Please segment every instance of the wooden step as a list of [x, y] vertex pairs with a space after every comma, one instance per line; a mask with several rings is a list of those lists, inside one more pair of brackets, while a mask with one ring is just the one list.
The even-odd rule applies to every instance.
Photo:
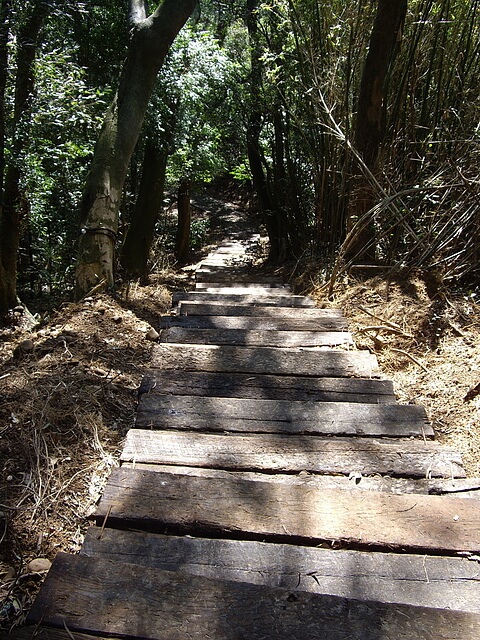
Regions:
[[433, 438], [434, 432], [428, 421], [424, 408], [417, 405], [384, 405], [352, 403], [327, 403], [275, 400], [208, 397], [177, 395], [144, 394], [140, 399], [136, 423], [136, 428], [169, 428], [182, 430], [253, 433], [306, 434], [346, 436], [407, 437]]
[[133, 429], [128, 432], [125, 447], [121, 455], [121, 461], [166, 464], [248, 471], [253, 470], [269, 472], [294, 472], [307, 471], [324, 474], [342, 474], [359, 473], [363, 475], [377, 474], [410, 477], [465, 477], [460, 454], [434, 442], [423, 442], [415, 440], [406, 440], [358, 438], [330, 438], [273, 434], [232, 434], [224, 435], [184, 432], [169, 430], [150, 431], [141, 429]]
[[265, 292], [274, 292], [279, 291], [285, 293], [290, 292], [290, 287], [291, 286], [276, 282], [262, 282], [251, 281], [242, 283], [234, 282], [212, 282], [208, 283], [202, 282], [196, 282], [195, 286], [196, 290], [205, 290], [209, 292], [229, 292], [236, 289], [243, 289], [250, 293], [253, 290], [257, 290]]
[[422, 639], [477, 640], [480, 633], [480, 618], [478, 614], [402, 605], [389, 605], [229, 581], [217, 580], [184, 573], [166, 571], [130, 564], [59, 553], [28, 617], [29, 623], [55, 626], [73, 632], [140, 638], [146, 640], [227, 640], [294, 639], [351, 640]]
[[238, 285], [212, 287], [214, 286], [204, 287], [200, 287], [196, 286], [194, 293], [228, 295], [243, 295], [259, 297], [261, 296], [272, 297], [288, 297], [291, 295], [289, 289], [276, 287], [266, 287], [261, 285], [253, 286]]
[[153, 367], [169, 370], [200, 371], [284, 375], [336, 377], [373, 377], [378, 374], [378, 363], [375, 356], [365, 351], [351, 352], [339, 350], [320, 350], [296, 348], [243, 347], [208, 345], [156, 344], [153, 350], [151, 363]]
[[224, 302], [199, 302], [191, 300], [192, 301], [180, 301], [178, 305], [178, 312], [180, 315], [225, 316], [258, 316], [274, 318], [299, 318], [303, 319], [341, 317], [343, 316], [341, 310], [335, 309], [321, 309], [314, 307], [304, 307], [300, 308], [288, 307], [279, 307], [265, 306], [260, 300], [256, 305], [232, 304]]
[[409, 494], [448, 495], [457, 499], [480, 500], [480, 478], [407, 478], [376, 475], [372, 476], [365, 476], [358, 473], [353, 473], [348, 476], [334, 475], [319, 475], [302, 471], [294, 474], [278, 473], [273, 474], [256, 472], [232, 471], [194, 467], [141, 463], [122, 462], [122, 468], [130, 468], [161, 473], [209, 478], [221, 478], [294, 485], [300, 485], [314, 487], [320, 490], [327, 489], [338, 489], [351, 491], [378, 492], [401, 494]]
[[169, 395], [192, 395], [210, 397], [231, 397], [294, 401], [339, 402], [354, 402], [380, 404], [394, 404], [396, 400], [392, 382], [387, 380], [356, 378], [312, 378], [296, 376], [252, 375], [248, 373], [217, 373], [175, 370], [147, 369], [139, 390], [139, 396], [145, 393]]
[[244, 268], [249, 267], [252, 263], [252, 258], [246, 254], [231, 254], [229, 255], [226, 254], [222, 255], [213, 255], [209, 257], [202, 262], [202, 265], [206, 267], [231, 268]]
[[325, 543], [360, 549], [400, 549], [404, 551], [449, 555], [466, 552], [476, 554], [480, 546], [480, 503], [475, 500], [460, 500], [454, 497], [415, 494], [401, 495], [386, 493], [322, 489], [306, 486], [239, 480], [196, 477], [121, 468], [113, 470], [96, 512], [97, 525], [102, 525], [106, 517], [110, 527], [174, 534], [184, 533], [193, 536], [243, 538], [316, 546]]
[[167, 343], [202, 344], [232, 345], [243, 346], [297, 347], [314, 347], [353, 346], [353, 341], [351, 334], [345, 331], [337, 332], [291, 331], [278, 331], [270, 330], [266, 331], [237, 329], [197, 329], [178, 327], [172, 327], [161, 332], [161, 341]]
[[236, 294], [232, 293], [211, 293], [199, 291], [192, 292], [175, 292], [172, 297], [173, 304], [177, 304], [184, 301], [210, 302], [231, 303], [236, 303], [246, 305], [280, 306], [297, 308], [300, 307], [314, 307], [315, 303], [312, 299], [306, 296], [298, 296], [291, 294], [260, 293], [256, 294], [240, 293]]
[[[23, 627], [12, 632], [8, 636], [8, 640], [72, 640], [72, 636], [71, 632], [64, 629], [57, 629], [36, 624], [28, 627]], [[120, 640], [118, 636], [94, 635], [75, 632], [74, 640]]]
[[178, 315], [176, 316], [164, 316], [160, 318], [160, 328], [181, 327], [187, 329], [234, 329], [264, 331], [314, 331], [318, 332], [329, 331], [346, 331], [348, 327], [345, 319], [341, 317], [297, 318], [250, 316], [222, 316], [208, 315], [204, 316], [192, 315]]
[[202, 266], [195, 271], [195, 279], [197, 283], [205, 283], [208, 287], [208, 283], [222, 282], [222, 284], [227, 283], [245, 283], [254, 282], [262, 285], [277, 286], [283, 286], [283, 281], [279, 278], [275, 276], [268, 276], [257, 273], [244, 268], [223, 268], [216, 266]]
[[86, 534], [81, 555], [118, 562], [131, 563], [162, 570], [177, 571], [206, 577], [336, 596], [352, 599], [466, 611], [480, 613], [480, 585], [478, 563], [466, 558], [324, 549], [300, 546], [246, 541], [181, 537], [106, 529], [100, 534], [99, 527], [90, 527]]

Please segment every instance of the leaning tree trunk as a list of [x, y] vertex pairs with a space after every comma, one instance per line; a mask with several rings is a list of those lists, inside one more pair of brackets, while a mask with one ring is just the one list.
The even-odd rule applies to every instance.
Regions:
[[176, 239], [176, 248], [175, 252], [177, 260], [180, 264], [184, 264], [188, 259], [190, 248], [191, 216], [191, 196], [190, 192], [191, 186], [189, 179], [185, 179], [180, 182], [178, 193], [177, 203], [178, 215], [178, 221]]
[[118, 226], [118, 213], [128, 165], [139, 136], [150, 97], [160, 68], [173, 41], [193, 11], [197, 0], [163, 0], [154, 13], [147, 17], [145, 0], [131, 0], [131, 14], [132, 34], [127, 57], [123, 67], [117, 92], [108, 110], [96, 147], [92, 165], [85, 187], [81, 204], [81, 230], [77, 262], [75, 295], [77, 300], [94, 289], [99, 290], [113, 287], [116, 237]]
[[[358, 100], [354, 140], [355, 146], [365, 166], [359, 171], [354, 187], [347, 218], [347, 233], [351, 231], [356, 223], [374, 206], [376, 193], [372, 182], [368, 177], [368, 171], [375, 177], [378, 173], [378, 157], [385, 133], [386, 107], [386, 83], [389, 72], [399, 49], [407, 7], [407, 0], [379, 0], [362, 76]], [[354, 259], [359, 262], [367, 262], [375, 258], [374, 233], [373, 223], [367, 221], [364, 225], [359, 227], [348, 247], [346, 259]]]
[[146, 278], [148, 259], [154, 235], [155, 227], [162, 204], [163, 199], [168, 153], [166, 146], [160, 147], [154, 139], [148, 138], [146, 142], [139, 192], [122, 249], [120, 262], [125, 271], [127, 278]]
[[[22, 213], [25, 209], [26, 202], [21, 187], [22, 170], [19, 161], [22, 149], [26, 145], [28, 136], [28, 114], [34, 92], [34, 74], [35, 58], [41, 30], [45, 20], [51, 10], [51, 6], [43, 0], [38, 0], [32, 7], [18, 34], [17, 65], [15, 84], [12, 152], [5, 168], [4, 161], [4, 130], [3, 111], [6, 77], [4, 68], [0, 77], [0, 98], [2, 102], [1, 138], [0, 161], [3, 192], [0, 207], [0, 312], [17, 305], [17, 263], [21, 229]], [[7, 19], [11, 8], [10, 3], [3, 1], [1, 7], [2, 20], [0, 49], [2, 59], [0, 63], [6, 63], [5, 39], [8, 35]]]

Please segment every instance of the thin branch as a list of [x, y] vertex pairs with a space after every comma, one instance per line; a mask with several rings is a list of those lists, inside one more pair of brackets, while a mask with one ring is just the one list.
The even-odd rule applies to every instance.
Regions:
[[147, 13], [146, 4], [145, 0], [130, 0], [129, 3], [130, 6], [129, 11], [129, 21], [132, 26], [138, 24], [143, 21], [147, 18]]

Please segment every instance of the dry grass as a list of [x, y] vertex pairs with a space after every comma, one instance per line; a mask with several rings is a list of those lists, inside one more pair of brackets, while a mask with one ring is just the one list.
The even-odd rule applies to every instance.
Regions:
[[[146, 339], [146, 333], [159, 315], [170, 306], [170, 295], [161, 284], [130, 290], [128, 302], [100, 296], [80, 304], [66, 305], [35, 330], [26, 332], [16, 326], [5, 329], [0, 335], [0, 600], [0, 631], [21, 623], [36, 592], [42, 576], [31, 571], [28, 563], [35, 558], [53, 558], [58, 550], [74, 552], [80, 548], [84, 533], [110, 470], [116, 465], [123, 437], [134, 421], [137, 391], [145, 365], [149, 360], [152, 343]], [[24, 353], [17, 347], [27, 338], [33, 341], [34, 350]]]
[[[348, 319], [357, 347], [376, 353], [383, 376], [393, 380], [399, 402], [420, 404], [425, 407], [436, 431], [438, 440], [451, 445], [462, 452], [467, 472], [470, 476], [480, 476], [480, 395], [473, 391], [480, 382], [480, 310], [474, 296], [463, 294], [455, 295], [438, 287], [438, 283], [417, 273], [409, 273], [395, 279], [373, 278], [363, 281], [350, 280], [338, 285], [333, 299], [327, 303], [342, 307]], [[322, 305], [326, 303], [321, 289], [317, 289], [317, 299]]]

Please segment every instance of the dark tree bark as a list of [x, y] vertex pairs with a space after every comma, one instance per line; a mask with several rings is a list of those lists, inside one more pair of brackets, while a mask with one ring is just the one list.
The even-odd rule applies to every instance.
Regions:
[[127, 169], [141, 130], [148, 103], [160, 68], [173, 41], [193, 11], [197, 0], [163, 0], [154, 13], [147, 17], [145, 0], [130, 0], [130, 22], [133, 29], [127, 57], [123, 67], [117, 92], [109, 108], [97, 143], [91, 168], [86, 184], [81, 204], [81, 228], [76, 274], [76, 299], [80, 298], [93, 289], [105, 289], [114, 286], [114, 253], [118, 222], [118, 213]]
[[125, 270], [127, 278], [137, 278], [146, 279], [148, 259], [156, 225], [163, 200], [168, 153], [165, 146], [161, 146], [152, 138], [148, 138], [146, 143], [139, 192], [122, 249], [121, 256], [121, 265]]
[[[49, 3], [38, 0], [32, 7], [18, 33], [17, 66], [15, 83], [12, 151], [11, 158], [7, 166], [4, 165], [4, 115], [2, 110], [1, 128], [0, 161], [3, 192], [0, 210], [0, 312], [17, 305], [17, 265], [22, 216], [28, 205], [20, 187], [22, 173], [19, 161], [20, 154], [28, 136], [28, 114], [34, 90], [34, 63], [42, 26], [51, 9]], [[0, 98], [3, 110], [6, 76], [6, 45], [8, 37], [8, 19], [11, 7], [10, 2], [4, 0], [0, 6], [3, 20], [0, 35], [0, 54], [5, 65], [0, 76]]]
[[[378, 0], [378, 5], [362, 76], [358, 100], [355, 132], [354, 136], [355, 146], [367, 168], [375, 176], [378, 172], [378, 159], [385, 132], [386, 110], [386, 84], [389, 72], [399, 49], [407, 7], [407, 0]], [[349, 210], [347, 225], [347, 231], [351, 230], [358, 219], [362, 217], [375, 203], [375, 192], [370, 182], [363, 174], [359, 172]], [[368, 224], [358, 231], [347, 252], [347, 258], [352, 257], [359, 261], [371, 261], [375, 256], [375, 248], [372, 244], [375, 230]]]
[[191, 198], [190, 193], [191, 185], [189, 179], [185, 179], [180, 182], [178, 193], [177, 205], [178, 213], [178, 222], [176, 238], [176, 258], [180, 264], [184, 264], [188, 259], [190, 248], [191, 214]]
[[266, 227], [269, 238], [269, 261], [278, 263], [281, 253], [281, 249], [278, 236], [275, 210], [263, 164], [259, 140], [262, 127], [262, 113], [258, 106], [262, 103], [261, 89], [262, 81], [261, 54], [258, 36], [258, 27], [256, 13], [258, 0], [247, 0], [247, 17], [246, 21], [250, 42], [251, 58], [250, 101], [251, 105], [247, 125], [247, 152], [254, 190], [257, 198], [261, 218]]

